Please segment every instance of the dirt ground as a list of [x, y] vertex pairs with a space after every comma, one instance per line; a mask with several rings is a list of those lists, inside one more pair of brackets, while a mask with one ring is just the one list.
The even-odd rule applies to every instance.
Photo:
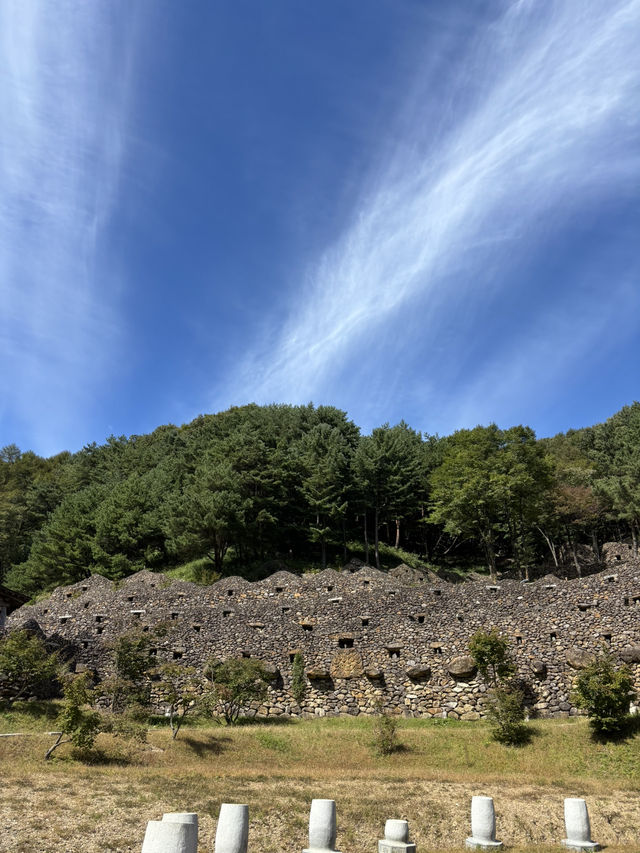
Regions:
[[[469, 831], [470, 796], [481, 793], [495, 797], [498, 835], [511, 850], [555, 850], [563, 836], [563, 798], [568, 792], [533, 786], [494, 785], [480, 792], [477, 786], [449, 782], [345, 779], [318, 784], [308, 780], [265, 778], [250, 780], [178, 777], [171, 781], [155, 778], [119, 779], [116, 773], [98, 772], [73, 781], [64, 774], [34, 774], [27, 779], [5, 782], [0, 793], [0, 850], [4, 853], [122, 853], [140, 850], [147, 820], [160, 818], [164, 811], [197, 811], [200, 816], [200, 851], [213, 851], [217, 811], [221, 801], [246, 802], [250, 805], [249, 850], [261, 853], [292, 853], [306, 846], [308, 810], [312, 797], [331, 797], [338, 802], [338, 849], [350, 853], [375, 853], [377, 840], [388, 817], [409, 819], [411, 836], [421, 851], [460, 850]], [[640, 797], [630, 790], [589, 797], [593, 837], [614, 853], [639, 851]]]

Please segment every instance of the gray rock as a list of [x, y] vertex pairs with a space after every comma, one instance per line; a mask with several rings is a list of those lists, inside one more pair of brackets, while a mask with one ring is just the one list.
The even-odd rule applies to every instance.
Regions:
[[477, 668], [472, 657], [468, 655], [464, 655], [453, 658], [448, 665], [448, 671], [454, 678], [466, 678], [475, 675]]

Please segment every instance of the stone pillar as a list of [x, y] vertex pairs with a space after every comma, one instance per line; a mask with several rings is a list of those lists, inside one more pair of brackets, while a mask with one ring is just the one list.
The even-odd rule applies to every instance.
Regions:
[[194, 824], [165, 821], [149, 821], [147, 827], [142, 847], [142, 853], [192, 853], [197, 850], [197, 828]]
[[303, 850], [303, 853], [315, 853], [319, 851], [331, 851], [335, 853], [336, 837], [336, 805], [334, 800], [322, 799], [312, 799], [309, 822], [309, 846]]
[[248, 824], [249, 810], [247, 804], [221, 804], [215, 839], [215, 853], [247, 853], [248, 841]]
[[193, 839], [193, 846], [189, 853], [198, 853], [198, 817], [196, 813], [164, 813], [162, 819], [163, 822], [168, 822], [186, 824], [191, 825], [195, 827], [195, 831]]
[[495, 840], [495, 814], [493, 798], [484, 796], [473, 796], [471, 806], [471, 826], [472, 836], [466, 839], [466, 848], [481, 850], [493, 850], [502, 847], [502, 842]]
[[590, 824], [586, 801], [579, 798], [565, 798], [564, 803], [564, 809], [565, 827], [567, 836], [561, 843], [570, 850], [583, 851], [599, 850], [601, 846], [591, 840]]
[[385, 822], [384, 839], [378, 841], [378, 853], [416, 853], [416, 844], [409, 842], [409, 829], [407, 820], [400, 820], [390, 819]]

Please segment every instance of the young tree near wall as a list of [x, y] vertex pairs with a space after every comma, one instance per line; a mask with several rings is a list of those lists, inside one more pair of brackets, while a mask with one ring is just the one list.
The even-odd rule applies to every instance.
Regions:
[[493, 627], [489, 632], [480, 630], [473, 635], [469, 643], [469, 649], [482, 677], [489, 688], [487, 712], [492, 727], [494, 739], [508, 745], [518, 745], [527, 741], [529, 734], [524, 722], [524, 695], [513, 680], [516, 669], [510, 653], [508, 640]]
[[590, 725], [596, 737], [603, 738], [615, 738], [623, 732], [628, 722], [630, 703], [635, 694], [633, 690], [633, 677], [627, 665], [617, 667], [609, 649], [605, 648], [577, 677], [574, 688], [573, 700], [577, 706], [587, 711]]
[[247, 658], [231, 659], [224, 662], [211, 661], [205, 669], [205, 675], [212, 684], [203, 699], [203, 704], [215, 717], [218, 722], [224, 721], [228, 726], [236, 723], [242, 711], [246, 711], [251, 704], [262, 702], [266, 696], [269, 677], [262, 663], [258, 660]]
[[25, 631], [15, 631], [0, 639], [0, 697], [10, 704], [31, 694], [47, 682], [56, 678], [59, 664], [57, 654], [48, 652], [42, 640], [37, 636]]

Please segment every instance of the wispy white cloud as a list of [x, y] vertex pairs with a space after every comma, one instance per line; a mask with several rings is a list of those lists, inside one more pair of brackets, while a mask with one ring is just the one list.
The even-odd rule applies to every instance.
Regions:
[[[493, 286], [506, 289], [518, 287], [515, 277], [504, 274], [529, 256], [551, 228], [559, 228], [602, 202], [630, 192], [640, 176], [640, 59], [640, 0], [567, 0], [543, 2], [519, 1], [500, 5], [504, 13], [488, 23], [459, 68], [417, 70], [418, 84], [402, 119], [402, 149], [371, 177], [344, 237], [306, 270], [288, 316], [280, 323], [275, 317], [269, 337], [253, 349], [219, 394], [217, 402], [332, 399], [347, 360], [364, 385], [384, 359], [387, 375], [403, 368], [393, 364], [394, 347], [388, 343], [377, 361], [372, 343], [391, 322], [398, 336], [412, 335], [424, 352], [425, 368], [434, 367], [439, 355], [428, 345], [454, 311], [460, 311], [456, 343], [462, 348], [472, 327], [471, 315], [485, 294], [476, 292], [476, 281], [487, 282], [486, 269], [500, 270]], [[572, 332], [576, 347], [596, 333], [599, 324], [586, 323]], [[459, 405], [465, 411], [487, 378], [479, 375], [478, 384]], [[436, 133], [434, 118], [440, 111], [447, 114]], [[513, 368], [513, 382], [518, 383], [519, 369]]]
[[61, 450], [68, 428], [87, 409], [91, 394], [98, 392], [118, 336], [116, 267], [103, 253], [103, 239], [118, 190], [126, 138], [130, 35], [127, 14], [116, 19], [109, 4], [68, 0], [51, 4], [33, 0], [4, 0], [0, 6], [0, 231], [0, 410], [3, 426], [0, 442], [14, 440], [9, 432], [19, 427], [40, 450]]

